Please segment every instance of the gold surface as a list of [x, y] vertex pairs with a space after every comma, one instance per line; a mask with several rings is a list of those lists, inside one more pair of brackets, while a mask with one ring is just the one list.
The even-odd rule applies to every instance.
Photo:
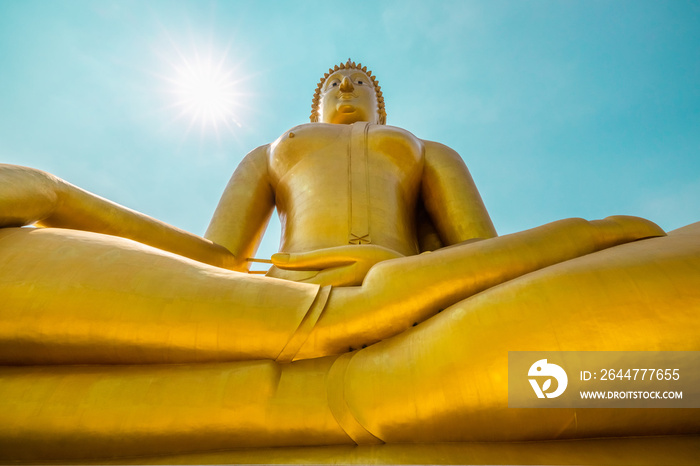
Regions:
[[[480, 465], [507, 464], [606, 465], [657, 466], [661, 464], [684, 465], [696, 465], [700, 452], [700, 436], [675, 436], [671, 437], [617, 438], [519, 442], [488, 442], [420, 444], [347, 445], [332, 446], [242, 449], [194, 454], [157, 456], [100, 460], [100, 464], [361, 464], [458, 464]], [[52, 462], [52, 464], [67, 464], [62, 462]]]
[[[659, 458], [674, 447], [680, 461], [697, 450], [697, 437], [667, 437], [700, 433], [700, 416], [692, 409], [512, 409], [507, 407], [507, 351], [700, 351], [700, 222], [667, 235], [647, 219], [620, 216], [594, 221], [568, 219], [498, 238], [462, 157], [446, 146], [421, 139], [402, 129], [383, 125], [376, 81], [354, 65], [333, 69], [319, 87], [318, 122], [298, 126], [246, 156], [228, 183], [204, 239], [95, 196], [49, 174], [26, 167], [0, 165], [0, 325], [0, 459], [4, 461], [153, 462], [299, 462], [437, 463], [610, 461], [621, 447], [630, 459]], [[274, 207], [283, 225], [281, 247], [266, 277], [246, 273]], [[667, 436], [650, 442], [618, 438], [632, 436]], [[638, 456], [633, 450], [643, 446], [654, 454]], [[618, 440], [577, 440], [599, 437]]]

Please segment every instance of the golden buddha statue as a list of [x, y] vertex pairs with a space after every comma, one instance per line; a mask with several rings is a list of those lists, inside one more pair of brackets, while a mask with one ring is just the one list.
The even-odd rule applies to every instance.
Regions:
[[[698, 351], [700, 295], [700, 226], [695, 224], [668, 235], [652, 222], [631, 216], [592, 221], [568, 219], [499, 238], [465, 164], [454, 150], [387, 124], [381, 89], [371, 71], [348, 60], [323, 75], [313, 99], [311, 122], [290, 129], [274, 142], [251, 151], [234, 172], [203, 239], [86, 192], [49, 174], [25, 167], [0, 166], [0, 369], [0, 459], [18, 461], [105, 461], [164, 457], [168, 461], [234, 461], [208, 452], [246, 448], [535, 440], [699, 433], [700, 422], [692, 410], [641, 410], [512, 409], [507, 407], [507, 351], [540, 350], [575, 351]], [[273, 266], [265, 277], [246, 273], [275, 206], [282, 224], [281, 252], [272, 257]]]

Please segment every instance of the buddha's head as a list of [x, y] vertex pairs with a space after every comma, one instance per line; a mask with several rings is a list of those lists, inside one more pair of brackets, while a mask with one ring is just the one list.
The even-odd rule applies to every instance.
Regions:
[[377, 80], [366, 67], [355, 63], [348, 59], [347, 63], [342, 63], [330, 69], [321, 79], [316, 88], [312, 103], [311, 121], [341, 124], [349, 124], [359, 121], [366, 121], [378, 124], [386, 124], [386, 114], [383, 96]]

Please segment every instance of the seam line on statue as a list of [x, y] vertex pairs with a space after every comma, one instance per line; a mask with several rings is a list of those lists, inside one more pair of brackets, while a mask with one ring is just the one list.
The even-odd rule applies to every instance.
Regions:
[[363, 139], [365, 174], [365, 193], [366, 203], [366, 227], [367, 243], [371, 243], [370, 226], [370, 214], [371, 210], [370, 206], [371, 200], [370, 185], [369, 178], [370, 180], [369, 163], [368, 136], [370, 124], [368, 123], [364, 123]]
[[351, 360], [359, 351], [342, 354], [333, 364], [330, 369], [327, 376], [327, 399], [329, 408], [336, 421], [343, 431], [358, 445], [364, 445], [381, 444], [385, 442], [367, 430], [358, 420], [352, 412], [346, 401], [345, 392], [345, 375]]
[[347, 162], [347, 174], [348, 186], [347, 190], [348, 204], [348, 242], [351, 244], [350, 238], [352, 237], [353, 220], [352, 197], [352, 190], [353, 186], [352, 175], [352, 142], [353, 136], [352, 125], [349, 130], [349, 134], [347, 142], [346, 150]]
[[326, 286], [320, 287], [314, 300], [299, 325], [277, 357], [275, 361], [282, 362], [291, 362], [294, 358], [300, 349], [308, 339], [312, 331], [325, 308], [332, 286]]

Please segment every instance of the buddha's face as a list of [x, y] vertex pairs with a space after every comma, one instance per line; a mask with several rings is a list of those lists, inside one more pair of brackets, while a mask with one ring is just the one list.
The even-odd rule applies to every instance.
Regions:
[[360, 121], [375, 123], [379, 122], [378, 106], [376, 92], [370, 78], [362, 70], [352, 69], [337, 70], [326, 79], [321, 90], [321, 98], [319, 106], [319, 121], [327, 123], [344, 124], [349, 124]]

